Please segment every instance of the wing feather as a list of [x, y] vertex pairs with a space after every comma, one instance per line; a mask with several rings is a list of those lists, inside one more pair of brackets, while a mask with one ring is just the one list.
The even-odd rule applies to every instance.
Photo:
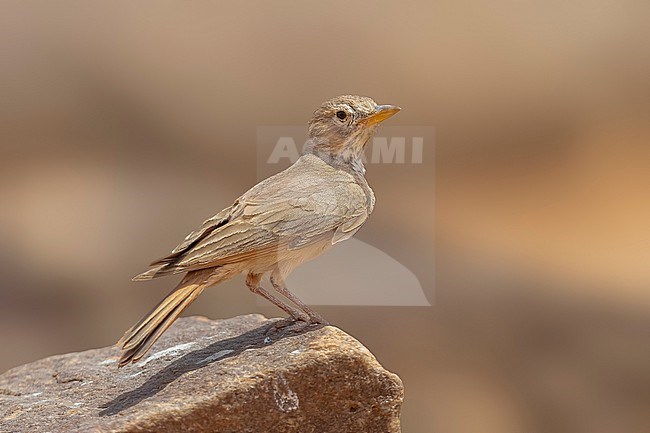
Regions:
[[239, 198], [233, 206], [206, 220], [200, 228], [193, 232], [166, 257], [155, 262], [154, 265], [166, 264], [165, 273], [175, 273], [255, 259], [278, 253], [279, 249], [297, 249], [328, 237], [335, 243], [351, 237], [367, 219], [369, 213], [368, 200], [363, 190], [349, 174], [333, 168], [318, 158], [310, 155], [302, 158], [290, 168], [261, 182]]

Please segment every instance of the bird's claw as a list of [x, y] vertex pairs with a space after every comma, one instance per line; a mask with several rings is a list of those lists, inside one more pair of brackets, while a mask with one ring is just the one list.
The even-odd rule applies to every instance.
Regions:
[[310, 327], [318, 325], [326, 325], [327, 323], [319, 315], [318, 318], [305, 315], [305, 317], [298, 319], [291, 317], [275, 321], [269, 325], [265, 332], [266, 335], [277, 332], [288, 333], [299, 333]]

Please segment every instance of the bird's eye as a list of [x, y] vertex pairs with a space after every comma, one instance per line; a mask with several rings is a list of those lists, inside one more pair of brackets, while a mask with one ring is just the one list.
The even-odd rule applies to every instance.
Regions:
[[336, 116], [341, 120], [345, 120], [347, 116], [347, 114], [346, 112], [341, 110], [336, 112]]

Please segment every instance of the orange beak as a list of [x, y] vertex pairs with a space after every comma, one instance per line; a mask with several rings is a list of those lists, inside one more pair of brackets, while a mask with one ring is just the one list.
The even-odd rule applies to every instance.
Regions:
[[393, 105], [379, 105], [372, 114], [365, 118], [362, 122], [368, 126], [375, 125], [387, 119], [395, 114], [401, 110], [401, 108]]

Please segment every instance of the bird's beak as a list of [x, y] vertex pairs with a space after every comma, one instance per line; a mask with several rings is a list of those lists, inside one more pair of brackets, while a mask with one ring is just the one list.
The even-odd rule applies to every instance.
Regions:
[[393, 105], [380, 105], [376, 107], [375, 112], [368, 116], [362, 121], [368, 126], [375, 125], [387, 119], [395, 114], [401, 110], [401, 108]]

